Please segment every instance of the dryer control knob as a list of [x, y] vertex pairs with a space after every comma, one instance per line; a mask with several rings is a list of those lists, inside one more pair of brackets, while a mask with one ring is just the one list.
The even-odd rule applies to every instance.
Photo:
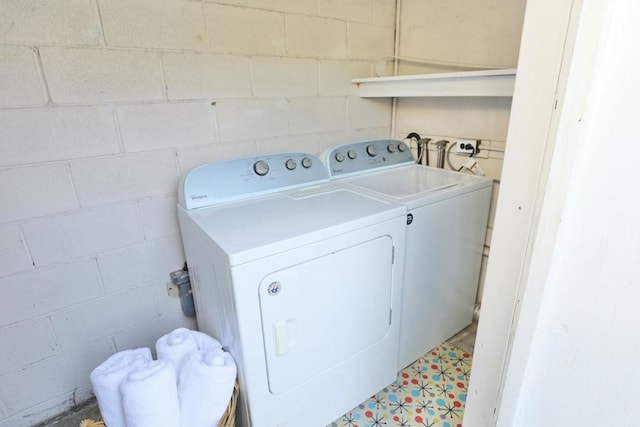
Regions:
[[268, 163], [263, 160], [258, 160], [260, 161], [255, 162], [253, 166], [253, 170], [257, 175], [262, 176], [266, 175], [269, 171], [269, 167]]
[[345, 156], [344, 153], [340, 152], [336, 152], [335, 156], [334, 157], [337, 162], [343, 162], [345, 160]]
[[305, 168], [309, 168], [311, 167], [313, 163], [310, 157], [304, 157], [301, 162], [302, 166]]
[[398, 145], [398, 150], [401, 152], [405, 152], [407, 148], [406, 144], [400, 143]]
[[352, 149], [348, 151], [348, 157], [353, 160], [357, 158], [357, 151], [353, 149]]
[[370, 157], [374, 157], [378, 154], [378, 150], [376, 146], [374, 145], [369, 145], [366, 147], [366, 151], [367, 153]]
[[388, 144], [387, 149], [389, 153], [394, 153], [398, 150], [398, 146], [395, 144]]
[[297, 168], [297, 163], [292, 159], [288, 159], [285, 163], [285, 167], [289, 170], [291, 171]]

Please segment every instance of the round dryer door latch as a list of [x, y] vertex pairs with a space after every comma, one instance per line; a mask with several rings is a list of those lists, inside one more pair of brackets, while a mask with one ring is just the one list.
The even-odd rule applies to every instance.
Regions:
[[281, 286], [280, 282], [275, 281], [275, 282], [270, 283], [267, 289], [267, 293], [272, 296], [273, 296], [277, 295], [280, 291], [281, 290]]

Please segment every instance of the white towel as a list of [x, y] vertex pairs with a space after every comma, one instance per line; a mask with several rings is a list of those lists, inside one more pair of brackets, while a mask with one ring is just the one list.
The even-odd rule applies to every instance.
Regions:
[[165, 360], [158, 360], [148, 362], [136, 368], [126, 377], [121, 386], [122, 399], [125, 419], [127, 427], [180, 427], [180, 412], [176, 384], [175, 372], [170, 362]]
[[236, 378], [237, 369], [232, 357], [221, 349], [211, 351], [199, 350], [191, 354], [184, 359], [178, 382], [178, 393], [180, 402], [181, 422], [181, 427], [215, 427], [224, 413], [230, 401]]
[[198, 349], [198, 343], [191, 330], [184, 328], [179, 328], [161, 337], [156, 343], [157, 360], [166, 360], [171, 363], [175, 370], [176, 378], [179, 378], [180, 365], [184, 357]]
[[222, 347], [221, 343], [217, 340], [202, 332], [198, 331], [191, 331], [191, 333], [194, 337], [197, 343], [199, 350], [205, 350], [209, 351], [219, 349]]
[[120, 390], [120, 385], [127, 375], [135, 368], [152, 360], [151, 352], [149, 348], [137, 348], [139, 349], [127, 350], [116, 353], [110, 357], [91, 372], [90, 377], [94, 392], [96, 396], [102, 417], [109, 427], [126, 427], [122, 405]]

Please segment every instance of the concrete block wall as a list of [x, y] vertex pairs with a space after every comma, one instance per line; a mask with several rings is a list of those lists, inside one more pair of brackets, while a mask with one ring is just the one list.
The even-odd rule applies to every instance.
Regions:
[[318, 152], [329, 146], [349, 140], [390, 136], [391, 100], [360, 100], [350, 79], [369, 76], [376, 59], [393, 54], [395, 0], [133, 0], [26, 0], [0, 2], [0, 253], [0, 427], [29, 427], [90, 397], [89, 372], [115, 351], [154, 344], [159, 336], [179, 326], [195, 327], [195, 321], [182, 315], [179, 300], [167, 296], [168, 273], [182, 267], [184, 258], [176, 216], [176, 195], [179, 176], [201, 163], [236, 156], [287, 150]]
[[[452, 67], [443, 63], [483, 65], [487, 67], [515, 68], [517, 64], [526, 0], [483, 0], [465, 3], [434, 0], [401, 0], [399, 56], [406, 58], [419, 58], [440, 63], [440, 65], [408, 60], [400, 61], [399, 74], [416, 74], [437, 72], [462, 71], [466, 69]], [[464, 97], [446, 98], [402, 98], [398, 100], [396, 119], [396, 137], [401, 139], [411, 132], [417, 132], [423, 137], [431, 137], [435, 141], [442, 139], [453, 141], [460, 139], [482, 140], [481, 146], [500, 150], [505, 148], [505, 144], [511, 107], [511, 98], [470, 98]], [[484, 272], [489, 254], [495, 208], [499, 191], [503, 156], [501, 152], [484, 150], [478, 157], [478, 162], [489, 177], [495, 179], [491, 210], [477, 300], [481, 302], [484, 285]], [[454, 154], [450, 158], [455, 167], [462, 165], [464, 158]], [[436, 159], [435, 147], [431, 147], [431, 160]]]

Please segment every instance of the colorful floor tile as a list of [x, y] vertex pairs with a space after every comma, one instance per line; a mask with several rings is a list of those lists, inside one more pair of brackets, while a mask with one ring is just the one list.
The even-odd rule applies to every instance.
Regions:
[[445, 342], [428, 353], [400, 372], [396, 381], [373, 396], [368, 400], [333, 422], [326, 427], [412, 427], [416, 426], [439, 427], [461, 427], [471, 366], [471, 355], [450, 344]]

